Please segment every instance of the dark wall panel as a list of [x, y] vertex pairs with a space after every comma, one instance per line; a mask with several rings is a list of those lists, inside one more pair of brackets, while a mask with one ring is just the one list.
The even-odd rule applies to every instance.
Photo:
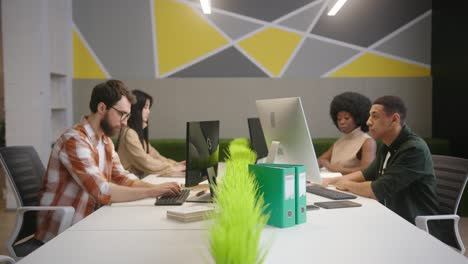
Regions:
[[467, 114], [468, 94], [468, 42], [466, 9], [468, 4], [460, 2], [455, 5], [449, 1], [435, 0], [433, 4], [432, 60], [433, 84], [433, 137], [440, 137], [449, 138], [451, 141], [452, 155], [461, 157], [468, 158], [468, 118]]

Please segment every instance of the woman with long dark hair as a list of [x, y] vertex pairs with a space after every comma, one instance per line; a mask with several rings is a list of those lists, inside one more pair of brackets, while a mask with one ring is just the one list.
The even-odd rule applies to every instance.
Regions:
[[179, 162], [169, 159], [163, 156], [153, 147], [149, 144], [148, 135], [148, 121], [151, 107], [153, 103], [153, 98], [148, 94], [139, 90], [134, 90], [131, 92], [135, 95], [137, 102], [131, 106], [131, 115], [127, 123], [129, 125], [121, 130], [116, 146], [121, 162], [124, 168], [137, 175], [143, 177], [149, 174], [157, 174], [160, 176], [170, 176], [181, 177], [185, 176], [185, 161]]

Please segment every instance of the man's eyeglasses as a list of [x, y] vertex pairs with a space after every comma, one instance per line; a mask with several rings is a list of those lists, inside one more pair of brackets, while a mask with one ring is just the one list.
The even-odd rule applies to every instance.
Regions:
[[131, 113], [127, 113], [119, 110], [113, 106], [110, 108], [112, 108], [117, 111], [120, 115], [120, 120], [122, 121], [128, 119], [130, 117]]

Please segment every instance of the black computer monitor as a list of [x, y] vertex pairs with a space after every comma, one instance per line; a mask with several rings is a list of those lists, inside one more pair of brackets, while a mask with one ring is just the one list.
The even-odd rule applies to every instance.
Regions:
[[259, 118], [248, 118], [247, 121], [248, 121], [248, 125], [250, 138], [250, 142], [252, 150], [256, 152], [257, 156], [257, 160], [267, 157], [268, 153], [268, 148], [265, 139], [260, 120]]
[[199, 183], [208, 179], [209, 185], [216, 184], [216, 179], [218, 163], [219, 149], [219, 121], [203, 121], [199, 122], [187, 122], [186, 147], [186, 168], [185, 187], [192, 187], [198, 185]]

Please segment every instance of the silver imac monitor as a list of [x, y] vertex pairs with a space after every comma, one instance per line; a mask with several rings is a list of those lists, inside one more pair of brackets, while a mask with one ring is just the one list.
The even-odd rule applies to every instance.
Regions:
[[270, 158], [274, 159], [274, 163], [297, 164], [305, 165], [306, 169], [306, 177], [308, 181], [319, 184], [322, 182], [320, 172], [311, 137], [300, 98], [294, 97], [292, 98], [285, 98], [261, 100], [256, 100], [256, 107], [269, 151], [272, 152], [272, 142], [275, 141], [279, 142], [279, 145], [273, 144], [276, 153], [269, 153]]

